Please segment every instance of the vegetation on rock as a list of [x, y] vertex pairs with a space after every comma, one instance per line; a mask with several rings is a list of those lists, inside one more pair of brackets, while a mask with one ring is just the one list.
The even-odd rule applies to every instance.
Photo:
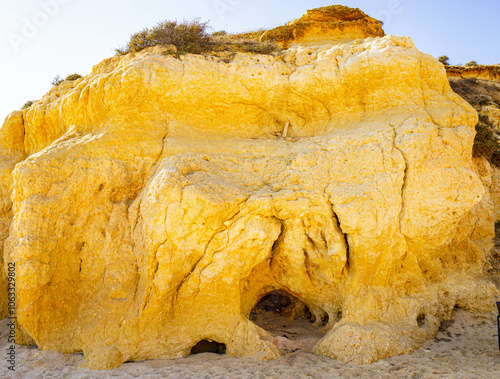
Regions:
[[62, 79], [59, 74], [55, 77], [51, 83], [53, 86], [57, 86], [64, 82], [65, 81], [73, 81], [82, 78], [82, 77], [80, 74], [74, 73], [69, 75], [64, 79]]
[[197, 19], [192, 21], [184, 21], [180, 23], [176, 21], [164, 21], [151, 28], [146, 28], [131, 35], [130, 39], [126, 46], [116, 49], [117, 56], [133, 52], [138, 52], [146, 48], [158, 45], [166, 46], [169, 45], [174, 45], [179, 53], [188, 53], [199, 54], [209, 50], [210, 40], [210, 36], [207, 31], [208, 26], [206, 22], [202, 22]]
[[483, 107], [487, 107], [500, 108], [500, 86], [493, 81], [481, 80], [473, 78], [460, 79], [454, 78], [449, 78], [450, 84], [453, 90], [474, 107], [479, 112], [479, 121], [475, 128], [477, 134], [474, 141], [473, 152], [475, 156], [484, 156], [489, 162], [495, 166], [500, 167], [500, 133], [496, 130], [489, 117], [483, 113]]
[[449, 61], [449, 57], [445, 55], [438, 57], [438, 61], [442, 63], [444, 65], [450, 65]]
[[68, 75], [65, 79], [65, 81], [73, 81], [81, 78], [83, 77], [79, 74], [76, 73]]
[[478, 110], [478, 107], [490, 104], [500, 107], [500, 85], [492, 81], [480, 80], [473, 78], [459, 79], [449, 78], [450, 84], [454, 92], [455, 92]]
[[473, 60], [474, 61], [471, 61], [465, 64], [465, 67], [474, 67], [478, 66], [478, 63], [477, 62]]
[[222, 30], [223, 31], [218, 31], [211, 34], [212, 37], [223, 36], [227, 35], [227, 32]]
[[498, 140], [500, 137], [495, 130], [488, 117], [480, 114], [479, 117], [479, 121], [475, 128], [477, 134], [474, 141], [473, 152], [476, 156], [483, 156], [492, 164], [497, 167], [500, 167], [500, 144]]
[[27, 101], [22, 107], [21, 109], [23, 110], [28, 108], [32, 106], [33, 102], [34, 101]]
[[247, 52], [263, 54], [268, 54], [279, 50], [277, 46], [269, 42], [262, 42], [254, 38], [249, 38], [244, 35], [229, 35], [224, 31], [215, 32], [210, 35], [208, 32], [209, 27], [207, 22], [202, 22], [198, 20], [180, 22], [174, 21], [164, 21], [151, 28], [146, 28], [132, 35], [126, 46], [116, 49], [117, 56], [141, 51], [149, 47], [158, 46], [173, 46], [177, 49], [176, 54], [180, 55], [189, 53], [194, 54], [206, 54], [229, 51], [231, 53], [238, 52]]
[[54, 77], [53, 81], [50, 83], [54, 86], [57, 86], [61, 84], [63, 81], [64, 83], [64, 79], [63, 79], [58, 75], [55, 77]]

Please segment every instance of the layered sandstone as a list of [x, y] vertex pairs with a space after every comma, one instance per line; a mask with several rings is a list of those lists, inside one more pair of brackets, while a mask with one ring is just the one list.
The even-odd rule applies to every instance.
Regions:
[[285, 48], [298, 45], [305, 45], [336, 44], [345, 43], [359, 39], [365, 39], [369, 37], [383, 37], [385, 34], [382, 28], [381, 22], [368, 16], [360, 10], [356, 8], [351, 8], [338, 5], [309, 10], [300, 18], [290, 22], [285, 25], [269, 30], [263, 33], [260, 38], [264, 41], [273, 41]]
[[446, 66], [447, 75], [452, 78], [460, 78], [462, 79], [471, 78], [487, 80], [500, 81], [500, 65], [479, 65], [470, 67], [454, 66]]
[[359, 364], [414, 350], [434, 334], [456, 305], [474, 311], [488, 310], [495, 291], [483, 272], [494, 234], [491, 196], [491, 169], [485, 160], [473, 160], [471, 155], [477, 112], [450, 89], [443, 66], [435, 59], [418, 51], [409, 38], [390, 36], [340, 44], [293, 47], [276, 56], [237, 54], [231, 63], [197, 55], [169, 56], [160, 47], [103, 61], [86, 77], [54, 89], [27, 110], [9, 115], [0, 132], [3, 149], [2, 214], [5, 261], [17, 264], [17, 321], [41, 349], [84, 353], [86, 368], [111, 368], [129, 360], [183, 357], [202, 339], [226, 344], [228, 355], [273, 359], [280, 355], [269, 334], [248, 319], [253, 306], [267, 293], [279, 289], [310, 310], [318, 323], [326, 321], [325, 336], [315, 347], [316, 353]]

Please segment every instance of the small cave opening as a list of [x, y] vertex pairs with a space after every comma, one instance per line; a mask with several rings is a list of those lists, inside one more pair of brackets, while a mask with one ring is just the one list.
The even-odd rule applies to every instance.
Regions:
[[215, 341], [206, 340], [202, 340], [192, 347], [191, 352], [192, 355], [197, 354], [206, 353], [225, 354], [226, 352], [226, 345], [222, 343]]
[[257, 303], [251, 312], [255, 312], [262, 311], [271, 312], [279, 314], [283, 313], [293, 302], [286, 292], [281, 290], [277, 290], [269, 293], [263, 296]]
[[296, 297], [283, 290], [276, 290], [263, 295], [250, 312], [249, 320], [269, 333], [273, 338], [273, 342], [278, 348], [282, 354], [293, 352], [299, 350], [308, 352], [312, 352], [313, 346], [325, 335], [326, 331], [324, 327], [328, 324], [328, 313], [317, 310], [315, 317], [306, 304]]
[[417, 318], [417, 323], [419, 328], [425, 328], [426, 318], [425, 314], [419, 314]]

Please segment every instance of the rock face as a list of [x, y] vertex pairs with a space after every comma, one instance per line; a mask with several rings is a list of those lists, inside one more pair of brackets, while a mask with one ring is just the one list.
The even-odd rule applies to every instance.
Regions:
[[493, 204], [494, 218], [495, 222], [500, 221], [500, 168], [492, 167], [493, 170], [492, 175], [492, 183], [490, 189], [490, 193], [492, 200]]
[[16, 263], [18, 322], [41, 349], [84, 353], [86, 368], [111, 368], [129, 360], [183, 357], [202, 339], [226, 344], [226, 354], [271, 359], [280, 355], [268, 334], [249, 320], [251, 309], [264, 295], [279, 289], [307, 306], [317, 322], [327, 321], [325, 337], [315, 346], [316, 353], [363, 365], [394, 354], [409, 353], [437, 332], [441, 320], [447, 319], [455, 305], [475, 311], [489, 310], [494, 288], [485, 278], [484, 267], [494, 235], [491, 199], [487, 190], [492, 181], [488, 162], [471, 159], [477, 112], [451, 90], [442, 64], [417, 50], [409, 38], [390, 36], [333, 45], [293, 47], [276, 56], [238, 54], [230, 64], [208, 57], [188, 55], [177, 58], [164, 55], [160, 47], [103, 61], [87, 77], [58, 86], [27, 110], [10, 114], [1, 130], [2, 154], [2, 237], [5, 241], [4, 261]]
[[448, 76], [452, 78], [459, 78], [463, 79], [470, 78], [488, 80], [500, 81], [500, 65], [479, 65], [471, 67], [453, 66], [447, 66], [446, 68]]
[[[478, 79], [471, 77], [462, 79], [451, 76], [447, 66], [447, 71], [452, 89], [474, 107], [478, 113], [479, 117], [483, 119], [483, 124], [487, 123], [497, 141], [500, 141], [500, 82], [494, 80]], [[491, 165], [491, 185], [489, 189], [493, 204], [494, 217], [495, 221], [500, 221], [500, 168]], [[498, 164], [497, 159], [493, 159], [494, 164]], [[487, 66], [491, 68], [496, 66]]]
[[377, 20], [368, 16], [360, 10], [338, 5], [310, 10], [300, 18], [284, 25], [268, 31], [262, 34], [261, 40], [268, 41], [273, 41], [285, 48], [298, 45], [307, 45], [334, 44], [345, 43], [359, 39], [365, 39], [369, 37], [381, 37], [385, 36], [381, 23]]
[[[7, 276], [8, 268], [4, 261], [4, 243], [9, 234], [9, 228], [13, 217], [12, 210], [12, 204], [10, 195], [12, 188], [12, 172], [16, 164], [23, 160], [26, 156], [24, 149], [24, 139], [23, 116], [22, 112], [18, 111], [10, 114], [0, 129], [0, 267], [5, 267], [5, 271], [0, 269], [0, 318], [2, 319], [8, 316], [13, 316], [9, 314], [8, 283]], [[11, 309], [13, 309], [14, 304], [11, 304]]]

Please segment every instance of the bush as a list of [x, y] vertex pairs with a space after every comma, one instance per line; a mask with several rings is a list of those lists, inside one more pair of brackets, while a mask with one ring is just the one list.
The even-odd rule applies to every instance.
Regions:
[[61, 84], [64, 81], [58, 74], [53, 80], [51, 84], [54, 86], [57, 86]]
[[76, 73], [69, 75], [65, 78], [65, 81], [72, 81], [76, 80], [80, 78], [82, 78], [82, 76]]
[[162, 21], [152, 28], [146, 28], [139, 32], [132, 34], [129, 41], [125, 47], [116, 49], [117, 56], [133, 52], [138, 52], [146, 48], [158, 45], [164, 46], [169, 45], [175, 45], [179, 54], [188, 53], [199, 54], [208, 50], [210, 46], [210, 37], [207, 31], [207, 23], [196, 20], [192, 21], [185, 21], [181, 23], [174, 21]]
[[478, 66], [478, 63], [477, 62], [473, 60], [474, 61], [471, 61], [465, 64], [465, 67], [473, 67]]
[[479, 121], [475, 128], [476, 130], [476, 136], [474, 141], [473, 150], [474, 155], [479, 156], [484, 156], [489, 162], [495, 166], [500, 167], [500, 144], [497, 139], [497, 137], [492, 125], [488, 117], [484, 115], [479, 115]]
[[493, 101], [491, 96], [489, 95], [483, 94], [479, 94], [481, 95], [477, 96], [477, 104], [480, 104], [478, 105], [483, 106], [492, 105]]
[[28, 108], [32, 106], [33, 102], [34, 101], [28, 101], [22, 106], [21, 110], [27, 109]]
[[260, 54], [271, 54], [272, 52], [279, 51], [279, 47], [273, 42], [261, 42], [259, 38], [262, 32], [255, 32], [233, 35], [229, 35], [224, 31], [220, 31], [216, 32], [211, 35], [207, 34], [208, 24], [197, 20], [189, 22], [178, 23], [177, 21], [165, 21], [158, 24], [154, 27], [150, 29], [146, 28], [139, 32], [132, 35], [127, 45], [124, 47], [116, 49], [117, 56], [140, 51], [146, 48], [158, 45], [163, 46], [175, 46], [176, 52], [163, 52], [164, 56], [172, 54], [177, 57], [182, 54], [190, 53], [195, 54], [207, 54], [216, 55], [230, 61], [232, 58], [226, 55], [231, 52], [233, 58], [236, 52], [248, 52]]
[[438, 57], [438, 61], [442, 63], [444, 65], [450, 65], [449, 62], [449, 57], [445, 55]]
[[211, 34], [212, 37], [225, 36], [227, 35], [227, 32], [225, 31], [218, 31]]

